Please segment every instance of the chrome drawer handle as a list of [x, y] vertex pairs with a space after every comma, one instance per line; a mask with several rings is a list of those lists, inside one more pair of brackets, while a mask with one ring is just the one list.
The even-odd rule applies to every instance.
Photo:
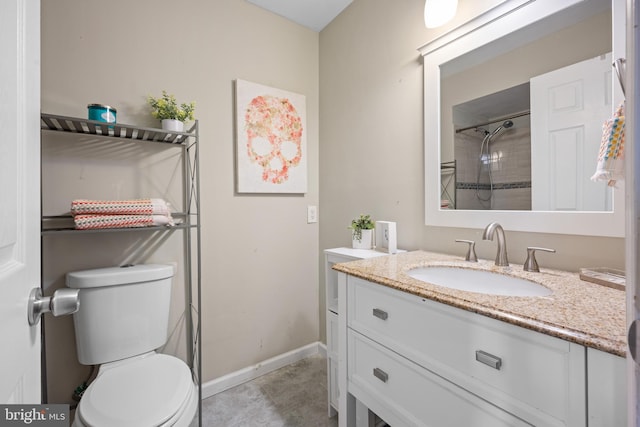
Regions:
[[478, 361], [497, 370], [500, 370], [502, 363], [501, 358], [490, 354], [480, 350], [477, 350], [475, 354], [476, 354], [476, 361]]
[[388, 314], [386, 311], [376, 308], [374, 308], [373, 311], [373, 315], [383, 320], [387, 320], [388, 316]]
[[374, 368], [373, 371], [373, 375], [383, 382], [386, 383], [388, 380], [388, 374], [382, 370], [378, 368]]

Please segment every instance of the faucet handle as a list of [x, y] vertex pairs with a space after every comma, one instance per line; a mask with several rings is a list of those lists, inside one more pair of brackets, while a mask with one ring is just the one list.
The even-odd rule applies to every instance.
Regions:
[[539, 247], [527, 247], [527, 258], [524, 264], [523, 269], [525, 271], [536, 272], [540, 272], [539, 267], [535, 257], [535, 252], [536, 250], [553, 253], [557, 251], [554, 249], [545, 248]]
[[472, 240], [456, 239], [455, 242], [463, 243], [467, 243], [468, 244], [468, 248], [467, 253], [465, 259], [465, 261], [474, 262], [478, 262], [477, 257], [475, 251], [475, 241]]

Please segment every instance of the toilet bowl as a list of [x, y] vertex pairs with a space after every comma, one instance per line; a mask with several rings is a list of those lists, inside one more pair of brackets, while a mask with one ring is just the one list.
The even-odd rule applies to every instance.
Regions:
[[188, 427], [197, 413], [199, 394], [189, 367], [181, 360], [173, 356], [157, 353], [156, 349], [165, 344], [167, 339], [168, 317], [173, 267], [164, 265], [141, 265], [122, 268], [116, 267], [67, 273], [67, 287], [79, 289], [80, 310], [74, 316], [78, 360], [85, 365], [100, 365], [97, 375], [85, 391], [76, 410], [73, 427]]
[[193, 419], [197, 409], [198, 393], [188, 368], [182, 361], [174, 357], [153, 352], [133, 358], [102, 365], [96, 378], [86, 390], [78, 406], [72, 427], [141, 427], [172, 426], [177, 427], [188, 426]]

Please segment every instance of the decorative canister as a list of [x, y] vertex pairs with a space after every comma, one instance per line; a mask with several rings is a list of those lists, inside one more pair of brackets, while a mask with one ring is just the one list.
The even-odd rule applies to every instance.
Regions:
[[116, 123], [116, 118], [117, 110], [107, 105], [99, 104], [90, 104], [87, 106], [88, 110], [88, 119], [98, 121], [110, 123]]

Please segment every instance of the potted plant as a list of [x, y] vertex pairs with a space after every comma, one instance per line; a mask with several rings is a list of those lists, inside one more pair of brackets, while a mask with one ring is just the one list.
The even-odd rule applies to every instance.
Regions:
[[184, 122], [193, 120], [194, 116], [195, 102], [178, 104], [174, 95], [170, 94], [163, 90], [162, 97], [156, 98], [148, 95], [147, 100], [152, 110], [152, 116], [162, 121], [162, 129], [181, 132], [184, 128]]
[[351, 224], [348, 228], [352, 230], [352, 247], [356, 249], [371, 249], [373, 246], [373, 229], [375, 228], [375, 224], [369, 215], [365, 215], [361, 214], [358, 218], [352, 220]]

